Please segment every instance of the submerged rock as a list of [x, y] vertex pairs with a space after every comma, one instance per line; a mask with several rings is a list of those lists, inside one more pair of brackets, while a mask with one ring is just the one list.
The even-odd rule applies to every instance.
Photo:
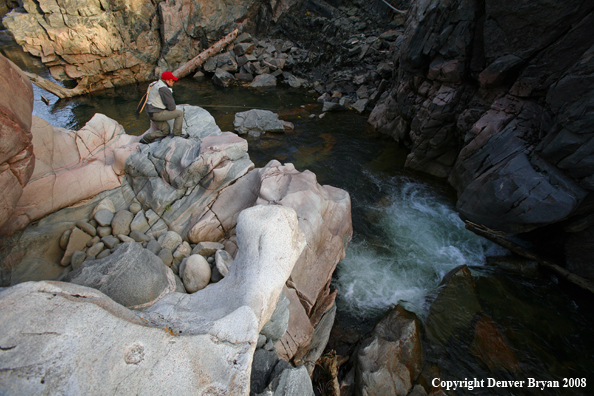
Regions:
[[356, 374], [356, 386], [360, 394], [377, 395], [391, 395], [406, 396], [413, 387], [413, 383], [421, 371], [423, 360], [420, 332], [420, 323], [415, 314], [406, 310], [398, 305], [381, 320], [373, 331], [372, 336], [361, 344], [357, 357]]

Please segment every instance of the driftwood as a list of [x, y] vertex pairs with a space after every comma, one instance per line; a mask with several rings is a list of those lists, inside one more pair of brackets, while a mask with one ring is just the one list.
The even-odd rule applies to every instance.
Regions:
[[519, 255], [528, 259], [536, 261], [542, 266], [551, 270], [561, 277], [585, 290], [594, 293], [594, 284], [588, 280], [572, 273], [560, 266], [543, 258], [531, 251], [509, 240], [502, 234], [492, 230], [484, 226], [467, 221], [465, 227], [471, 231], [496, 243]]
[[236, 29], [207, 49], [201, 52], [200, 54], [184, 64], [174, 71], [173, 72], [174, 76], [181, 78], [185, 77], [192, 72], [210, 57], [218, 53], [237, 37], [238, 29]]
[[28, 72], [24, 72], [30, 79], [34, 84], [43, 89], [61, 98], [66, 98], [81, 95], [88, 92], [88, 77], [83, 77], [79, 82], [75, 88], [69, 89], [61, 86], [53, 82], [43, 78], [33, 73]]

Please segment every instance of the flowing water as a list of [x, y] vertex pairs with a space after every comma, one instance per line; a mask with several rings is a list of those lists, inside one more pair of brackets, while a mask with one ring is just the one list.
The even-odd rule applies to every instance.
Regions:
[[[406, 152], [389, 138], [375, 134], [366, 123], [366, 117], [350, 112], [330, 113], [320, 120], [321, 106], [312, 94], [288, 88], [255, 91], [244, 88], [219, 89], [210, 83], [184, 79], [175, 83], [174, 94], [177, 102], [202, 106], [212, 113], [222, 130], [233, 130], [234, 113], [254, 108], [273, 110], [295, 125], [295, 132], [286, 134], [266, 134], [259, 138], [248, 138], [250, 157], [259, 168], [272, 159], [293, 163], [298, 170], [309, 169], [315, 173], [320, 184], [329, 184], [346, 190], [351, 194], [354, 236], [346, 257], [338, 266], [333, 285], [339, 290], [337, 324], [367, 332], [387, 309], [399, 302], [425, 319], [441, 279], [448, 271], [462, 264], [470, 265], [478, 294], [479, 314], [469, 326], [461, 326], [454, 337], [443, 346], [425, 339], [426, 359], [438, 368], [442, 380], [471, 378], [526, 379], [528, 375], [541, 381], [572, 376], [594, 381], [593, 332], [590, 298], [555, 282], [555, 278], [547, 274], [524, 276], [485, 265], [487, 257], [507, 254], [504, 250], [466, 230], [455, 210], [453, 191], [442, 181], [403, 168]], [[58, 101], [54, 96], [35, 88], [35, 114], [60, 127], [77, 130], [98, 111], [121, 123], [129, 134], [140, 134], [149, 127], [145, 114], [137, 121], [133, 112], [148, 84], [140, 84], [86, 96]], [[510, 367], [493, 367], [476, 358], [474, 326], [479, 321], [494, 321], [511, 349]], [[533, 389], [520, 391], [492, 389], [458, 390], [452, 394], [543, 394], [586, 394], [583, 389], [549, 389], [532, 393]], [[49, 106], [40, 99], [42, 94], [50, 100]]]

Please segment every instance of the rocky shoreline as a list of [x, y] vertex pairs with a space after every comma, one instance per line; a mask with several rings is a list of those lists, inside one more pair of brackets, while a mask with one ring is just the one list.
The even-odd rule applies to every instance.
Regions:
[[[185, 384], [208, 393], [213, 386], [223, 393], [247, 394], [249, 390], [294, 386], [294, 377], [311, 390], [310, 374], [326, 344], [335, 313], [334, 297], [330, 289], [330, 277], [344, 254], [352, 234], [349, 195], [344, 191], [317, 183], [314, 173], [297, 171], [292, 165], [271, 161], [265, 168], [255, 169], [247, 154], [247, 142], [233, 133], [220, 131], [206, 110], [184, 104], [184, 129], [189, 139], [170, 137], [144, 146], [136, 142], [140, 138], [126, 135], [120, 125], [98, 114], [79, 132], [55, 130], [40, 118], [32, 120], [35, 172], [14, 209], [6, 208], [8, 218], [2, 232], [2, 286], [16, 285], [2, 292], [3, 306], [21, 307], [2, 312], [17, 315], [4, 318], [3, 342], [13, 345], [2, 366], [9, 375], [2, 380], [3, 390], [26, 388], [71, 393], [75, 391], [67, 377], [92, 394], [106, 379], [82, 381], [89, 376], [90, 366], [72, 366], [79, 355], [100, 353], [84, 350], [97, 340], [88, 323], [103, 321], [115, 337], [122, 325], [132, 338], [141, 338], [145, 327], [158, 328], [163, 334], [152, 341], [132, 342], [111, 357], [128, 365], [152, 367], [151, 361], [161, 364], [169, 358], [144, 354], [169, 336], [184, 355], [187, 341], [203, 349], [185, 357], [190, 367], [201, 367], [203, 374]], [[59, 345], [81, 345], [71, 350], [73, 362], [65, 358], [66, 351], [40, 338], [26, 348], [49, 348], [62, 357], [63, 365], [47, 374], [42, 362], [30, 361], [40, 375], [22, 376], [18, 368], [25, 344], [14, 337], [28, 324], [28, 317], [37, 317], [38, 334], [43, 334], [56, 323], [69, 324], [57, 332], [63, 335], [88, 334], [88, 340], [59, 341]], [[140, 378], [152, 375], [156, 382], [146, 388], [149, 393], [159, 394], [161, 374], [176, 382], [166, 371], [159, 374], [135, 370]], [[234, 370], [225, 370], [199, 357], [212, 355], [213, 361], [233, 359]], [[48, 305], [32, 301], [48, 293], [61, 296]], [[115, 174], [116, 188], [103, 177], [107, 169]], [[183, 304], [195, 305], [186, 314], [175, 313]], [[180, 294], [175, 302], [164, 304], [170, 294]], [[8, 73], [19, 70], [4, 58]], [[109, 375], [112, 362], [105, 361], [104, 375]], [[59, 311], [68, 315], [68, 321], [59, 319]], [[48, 127], [54, 134], [48, 145]], [[288, 362], [298, 362], [299, 371]], [[54, 279], [69, 283], [43, 282]], [[219, 337], [212, 345], [206, 340]], [[118, 379], [109, 382], [117, 388]], [[111, 342], [106, 335], [100, 342]]]

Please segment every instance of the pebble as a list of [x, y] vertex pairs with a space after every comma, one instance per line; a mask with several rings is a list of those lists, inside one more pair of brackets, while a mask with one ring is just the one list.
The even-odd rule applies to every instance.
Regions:
[[104, 244], [110, 249], [114, 248], [116, 245], [120, 243], [120, 240], [114, 237], [115, 236], [108, 235], [110, 236], [106, 236], [101, 239]]
[[84, 221], [78, 221], [76, 224], [77, 227], [93, 237], [97, 235], [95, 227]]
[[172, 251], [176, 251], [174, 250], [182, 243], [182, 239], [181, 236], [177, 233], [173, 231], [168, 231], [159, 237], [158, 241], [161, 245], [164, 248], [168, 248]]
[[96, 243], [100, 242], [100, 238], [99, 236], [95, 236], [87, 242], [86, 246], [89, 247], [90, 247], [96, 244]]
[[137, 242], [132, 238], [130, 238], [130, 237], [126, 235], [121, 234], [117, 237], [123, 242]]
[[147, 244], [146, 248], [150, 251], [157, 255], [158, 253], [162, 248], [160, 244], [154, 239], [151, 239]]
[[148, 242], [152, 239], [145, 234], [137, 230], [132, 230], [129, 236], [137, 242], [141, 243], [146, 242]]
[[71, 261], [72, 268], [75, 269], [81, 265], [84, 261], [86, 257], [86, 253], [82, 251], [75, 251], [72, 256]]
[[224, 250], [218, 250], [215, 254], [215, 264], [218, 271], [223, 277], [227, 276], [230, 268], [233, 263], [233, 259], [229, 253]]
[[191, 255], [186, 261], [182, 276], [182, 280], [188, 293], [193, 293], [207, 286], [211, 277], [211, 271], [210, 267], [203, 256], [199, 255]]
[[110, 211], [106, 209], [102, 209], [95, 213], [94, 219], [95, 219], [99, 226], [105, 227], [106, 226], [110, 226], [111, 222], [114, 218], [114, 214]]
[[102, 226], [98, 227], [97, 228], [97, 232], [98, 236], [102, 238], [106, 236], [111, 235], [112, 231], [111, 227], [109, 226], [100, 227]]
[[134, 202], [129, 206], [128, 210], [135, 215], [142, 210], [142, 208], [140, 204], [136, 202]]
[[212, 256], [218, 250], [224, 249], [224, 245], [220, 243], [214, 242], [200, 242], [194, 247], [191, 254], [199, 254], [205, 257]]
[[102, 259], [110, 255], [111, 253], [111, 251], [109, 250], [104, 250], [96, 256], [96, 259]]
[[97, 256], [100, 252], [104, 250], [105, 246], [106, 245], [102, 242], [98, 242], [90, 247], [87, 251], [87, 257], [93, 256]]
[[164, 264], [170, 267], [173, 261], [173, 256], [171, 250], [168, 248], [163, 248], [158, 252], [157, 256], [162, 260]]
[[65, 231], [64, 232], [61, 237], [59, 242], [59, 246], [65, 251], [72, 231], [73, 230], [69, 229]]
[[131, 223], [134, 217], [132, 213], [126, 210], [121, 210], [116, 213], [111, 222], [112, 232], [114, 235], [118, 235], [122, 234], [126, 236], [130, 234], [131, 229], [130, 228]]

